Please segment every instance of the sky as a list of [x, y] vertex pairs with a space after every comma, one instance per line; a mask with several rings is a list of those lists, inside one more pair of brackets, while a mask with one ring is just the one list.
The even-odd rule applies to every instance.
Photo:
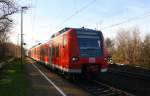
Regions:
[[[132, 28], [136, 26], [139, 27], [140, 31], [141, 31], [140, 35], [143, 36], [150, 33], [150, 0], [15, 0], [18, 4], [20, 6], [26, 6], [30, 7], [24, 12], [23, 17], [23, 30], [24, 42], [26, 43], [25, 47], [29, 48], [38, 43], [43, 43], [48, 41], [53, 33], [55, 33], [65, 27], [71, 27], [80, 28], [84, 26], [86, 28], [101, 30], [104, 34], [104, 38], [110, 38], [114, 39], [118, 30], [121, 28], [123, 28], [127, 29]], [[13, 31], [12, 29], [11, 39], [14, 43], [19, 44], [20, 36], [20, 13], [18, 13], [11, 16], [14, 20]], [[109, 27], [111, 26], [125, 21], [129, 19], [129, 22], [121, 24], [117, 26]]]

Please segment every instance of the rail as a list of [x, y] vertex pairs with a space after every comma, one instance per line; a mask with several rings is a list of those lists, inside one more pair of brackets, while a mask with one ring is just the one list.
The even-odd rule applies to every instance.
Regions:
[[86, 83], [85, 81], [78, 83], [77, 84], [82, 88], [86, 90], [92, 94], [92, 95], [97, 96], [136, 96], [132, 94], [131, 93], [127, 92], [124, 91], [113, 87], [108, 85], [96, 80], [89, 80], [91, 81], [87, 80], [86, 79]]
[[144, 80], [149, 80], [150, 82], [150, 75], [146, 74], [138, 73], [131, 72], [123, 71], [115, 69], [109, 68], [108, 72], [110, 72], [116, 74], [117, 74], [128, 77], [133, 78]]

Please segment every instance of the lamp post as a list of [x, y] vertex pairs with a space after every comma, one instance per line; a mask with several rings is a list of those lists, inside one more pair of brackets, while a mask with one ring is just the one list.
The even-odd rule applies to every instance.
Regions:
[[25, 6], [24, 6], [22, 7], [21, 8], [21, 70], [23, 67], [23, 14], [24, 10], [27, 10], [29, 8]]

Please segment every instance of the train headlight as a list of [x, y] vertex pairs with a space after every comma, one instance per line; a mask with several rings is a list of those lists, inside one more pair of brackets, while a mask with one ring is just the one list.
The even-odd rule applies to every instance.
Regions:
[[80, 59], [77, 57], [72, 57], [72, 61], [78, 61]]
[[76, 58], [74, 57], [72, 57], [72, 61], [76, 61]]

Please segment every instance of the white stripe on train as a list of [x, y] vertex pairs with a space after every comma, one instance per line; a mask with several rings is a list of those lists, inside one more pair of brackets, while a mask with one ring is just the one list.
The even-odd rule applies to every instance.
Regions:
[[[57, 68], [65, 72], [72, 73], [81, 73], [81, 69], [70, 69], [60, 66], [59, 66], [56, 64], [51, 64], [40, 61], [41, 62], [47, 64], [45, 65], [49, 65], [53, 68]], [[102, 67], [101, 72], [105, 72], [109, 69], [106, 68], [103, 68]], [[38, 61], [39, 61], [39, 60], [38, 59]]]

